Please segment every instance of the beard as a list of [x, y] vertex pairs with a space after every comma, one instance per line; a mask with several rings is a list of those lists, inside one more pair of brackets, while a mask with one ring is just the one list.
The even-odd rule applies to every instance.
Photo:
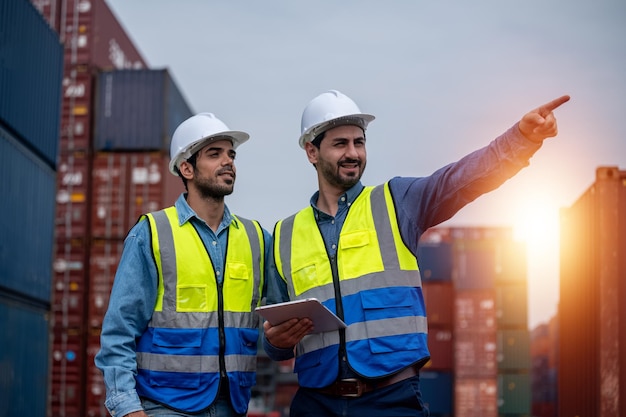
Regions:
[[193, 182], [201, 197], [205, 199], [222, 199], [226, 196], [232, 194], [234, 189], [235, 178], [225, 177], [221, 180], [219, 174], [226, 172], [230, 172], [235, 175], [233, 171], [229, 169], [225, 169], [217, 172], [217, 176], [212, 178], [199, 176], [197, 171], [193, 181]]
[[[358, 159], [359, 160], [347, 159], [341, 160], [334, 164], [320, 158], [318, 161], [317, 166], [319, 171], [326, 181], [332, 185], [347, 190], [359, 182], [363, 174], [366, 165], [365, 161]], [[342, 164], [355, 164], [358, 169], [354, 172], [346, 174], [341, 174], [340, 169]]]

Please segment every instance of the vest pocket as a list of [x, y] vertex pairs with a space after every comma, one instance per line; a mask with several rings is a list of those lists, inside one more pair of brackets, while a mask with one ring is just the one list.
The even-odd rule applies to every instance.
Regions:
[[207, 298], [207, 289], [206, 285], [197, 284], [195, 285], [179, 285], [177, 288], [177, 311], [182, 312], [205, 312], [209, 311], [209, 304]]
[[241, 342], [241, 348], [240, 353], [244, 355], [256, 355], [257, 351], [257, 346], [259, 335], [259, 331], [255, 329], [247, 329], [243, 328], [239, 330]]

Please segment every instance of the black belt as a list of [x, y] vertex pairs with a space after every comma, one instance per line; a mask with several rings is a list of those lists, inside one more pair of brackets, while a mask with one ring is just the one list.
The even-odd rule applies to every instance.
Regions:
[[379, 379], [365, 380], [357, 378], [352, 378], [339, 380], [324, 388], [312, 389], [313, 391], [331, 396], [344, 397], [359, 397], [368, 392], [378, 389], [383, 388], [418, 375], [420, 369], [417, 365], [413, 365], [391, 376]]

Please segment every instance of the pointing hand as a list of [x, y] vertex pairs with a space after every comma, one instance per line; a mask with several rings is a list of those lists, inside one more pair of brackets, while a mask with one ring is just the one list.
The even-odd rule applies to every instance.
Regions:
[[556, 136], [558, 131], [556, 120], [552, 111], [571, 99], [569, 95], [564, 95], [529, 112], [523, 116], [518, 125], [521, 133], [530, 140], [536, 142], [541, 142], [547, 138]]

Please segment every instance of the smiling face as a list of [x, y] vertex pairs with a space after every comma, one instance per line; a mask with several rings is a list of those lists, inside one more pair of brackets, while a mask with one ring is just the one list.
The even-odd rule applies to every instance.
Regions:
[[230, 140], [225, 139], [213, 141], [199, 150], [196, 157], [195, 168], [188, 162], [184, 161], [181, 165], [181, 171], [187, 177], [190, 191], [195, 190], [203, 198], [221, 198], [233, 192], [236, 175], [236, 170], [234, 162], [236, 153]]
[[310, 143], [305, 146], [309, 160], [317, 168], [320, 187], [327, 185], [338, 190], [345, 191], [357, 183], [362, 176], [366, 165], [366, 149], [365, 145], [366, 139], [363, 131], [360, 127], [352, 125], [344, 125], [327, 130], [319, 148]]

